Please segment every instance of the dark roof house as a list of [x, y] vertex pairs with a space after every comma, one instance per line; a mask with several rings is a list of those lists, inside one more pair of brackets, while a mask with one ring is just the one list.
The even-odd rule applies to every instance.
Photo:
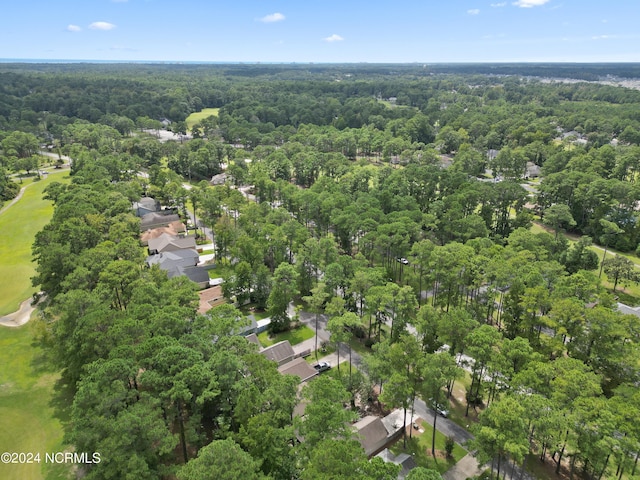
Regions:
[[152, 213], [160, 211], [160, 203], [154, 199], [150, 197], [143, 197], [137, 202], [133, 202], [133, 209], [136, 216], [141, 217], [149, 213]]
[[207, 270], [201, 267], [195, 266], [189, 266], [185, 267], [181, 266], [176, 266], [167, 270], [168, 277], [173, 278], [179, 276], [186, 276], [195, 283], [202, 289], [206, 288], [208, 285], [209, 276]]
[[260, 353], [267, 358], [276, 362], [280, 366], [294, 359], [295, 353], [289, 341], [288, 340], [284, 340], [264, 349]]
[[279, 372], [284, 375], [293, 375], [299, 377], [301, 383], [305, 382], [314, 377], [318, 375], [318, 371], [310, 365], [307, 361], [300, 357], [279, 366], [278, 369]]
[[199, 255], [197, 251], [193, 249], [183, 249], [181, 250], [171, 251], [149, 256], [145, 260], [148, 266], [158, 265], [163, 270], [168, 271], [176, 267], [193, 267], [197, 265], [199, 260]]
[[397, 440], [402, 434], [403, 429], [402, 410], [395, 410], [385, 417], [367, 416], [354, 424], [353, 426], [359, 437], [359, 441], [363, 447], [367, 455], [371, 457], [375, 455]]
[[408, 475], [410, 471], [418, 466], [412, 456], [405, 453], [401, 453], [396, 456], [388, 449], [383, 450], [375, 456], [382, 458], [386, 462], [394, 463], [401, 466], [401, 470], [398, 476], [399, 479], [404, 479]]
[[358, 435], [358, 439], [369, 458], [385, 448], [388, 442], [388, 434], [387, 430], [379, 417], [369, 415], [365, 417], [353, 425]]
[[142, 232], [155, 228], [161, 227], [165, 227], [172, 223], [176, 221], [180, 221], [180, 217], [176, 214], [170, 214], [166, 215], [162, 213], [158, 212], [152, 212], [145, 215], [141, 217], [141, 222], [140, 227]]

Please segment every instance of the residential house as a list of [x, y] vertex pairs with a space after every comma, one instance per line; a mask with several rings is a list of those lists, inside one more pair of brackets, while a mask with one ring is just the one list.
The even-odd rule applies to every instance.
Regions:
[[245, 337], [249, 342], [254, 344], [258, 346], [259, 349], [263, 348], [256, 334], [255, 333], [251, 333]]
[[141, 232], [160, 227], [165, 227], [173, 222], [180, 221], [180, 217], [176, 214], [164, 214], [160, 212], [151, 212], [153, 213], [148, 213], [141, 218], [141, 225], [140, 223]]
[[213, 186], [220, 185], [224, 185], [229, 177], [227, 173], [219, 173], [221, 174], [214, 175], [209, 182], [209, 184]]
[[158, 201], [150, 197], [143, 197], [138, 201], [133, 203], [133, 209], [136, 216], [141, 217], [147, 214], [152, 213], [159, 212], [161, 207]]
[[148, 241], [148, 250], [150, 255], [171, 251], [174, 251], [184, 249], [197, 249], [195, 237], [191, 236], [185, 236], [181, 237], [175, 236], [165, 233], [164, 233], [159, 236]]
[[198, 293], [199, 297], [199, 303], [198, 314], [204, 314], [212, 308], [226, 302], [223, 296], [221, 286], [215, 286], [213, 287], [204, 289]]
[[526, 165], [526, 171], [525, 178], [530, 179], [536, 178], [540, 177], [541, 173], [541, 170], [539, 166], [531, 162], [527, 162]]
[[278, 371], [284, 375], [293, 375], [300, 378], [300, 383], [305, 382], [318, 375], [318, 371], [310, 365], [307, 361], [300, 357], [279, 366]]
[[149, 267], [157, 265], [163, 270], [167, 271], [176, 267], [192, 267], [197, 265], [199, 260], [199, 255], [197, 251], [193, 249], [181, 249], [183, 250], [170, 251], [148, 256], [145, 261]]
[[185, 276], [198, 285], [200, 289], [208, 288], [209, 282], [209, 276], [208, 271], [204, 268], [196, 266], [175, 266], [166, 270], [169, 278], [180, 276]]
[[285, 340], [277, 343], [260, 351], [261, 354], [270, 360], [272, 360], [279, 364], [277, 366], [281, 366], [288, 362], [292, 361], [295, 357], [295, 353], [289, 341]]
[[384, 460], [382, 461], [393, 463], [401, 466], [401, 470], [398, 476], [399, 479], [404, 479], [408, 475], [410, 471], [418, 466], [412, 456], [406, 453], [401, 453], [396, 456], [389, 450], [386, 448], [376, 455]]
[[150, 240], [158, 237], [165, 233], [169, 235], [176, 236], [180, 236], [186, 233], [186, 228], [184, 224], [180, 221], [175, 221], [170, 223], [166, 226], [154, 228], [145, 231], [141, 233], [141, 243], [143, 246], [147, 246], [149, 241]]
[[403, 435], [403, 410], [396, 410], [383, 418], [369, 415], [354, 424], [353, 427], [358, 436], [358, 439], [369, 458], [377, 454], [398, 440]]

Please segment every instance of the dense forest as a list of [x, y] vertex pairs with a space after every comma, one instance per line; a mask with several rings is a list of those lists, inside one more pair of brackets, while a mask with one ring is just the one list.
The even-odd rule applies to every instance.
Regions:
[[[70, 185], [54, 183], [45, 191], [56, 211], [32, 247], [38, 270], [33, 282], [47, 294], [39, 335], [73, 394], [66, 440], [79, 452], [101, 452], [103, 461], [87, 469], [85, 478], [158, 478], [397, 479], [399, 466], [366, 457], [350, 425], [371, 407], [408, 410], [417, 398], [452, 403], [453, 386], [468, 376], [462, 408], [480, 461], [492, 463], [498, 474], [536, 462], [552, 464], [556, 473], [588, 479], [635, 477], [640, 449], [639, 316], [619, 312], [617, 300], [640, 303], [631, 288], [640, 278], [633, 260], [639, 245], [640, 91], [599, 83], [606, 76], [637, 78], [638, 65], [288, 65], [0, 65], [0, 200], [11, 199], [17, 192], [15, 177], [39, 171], [43, 149], [72, 159]], [[139, 224], [130, 205], [146, 194], [188, 216], [189, 211], [214, 234], [216, 263], [225, 268], [224, 293], [229, 303], [199, 315], [195, 283], [145, 266]], [[358, 341], [363, 362], [354, 370], [348, 348], [349, 375], [321, 375], [298, 391], [298, 378], [284, 375], [238, 332], [245, 320], [234, 304], [249, 302], [269, 314], [273, 334], [291, 328], [290, 302], [329, 319], [327, 328], [338, 351]], [[186, 118], [205, 107], [220, 110], [189, 128]], [[210, 178], [225, 171], [226, 185], [210, 186]], [[159, 141], [157, 133], [169, 128], [177, 141]], [[306, 405], [303, 417], [293, 412], [301, 401]], [[433, 478], [417, 469], [411, 478]]]

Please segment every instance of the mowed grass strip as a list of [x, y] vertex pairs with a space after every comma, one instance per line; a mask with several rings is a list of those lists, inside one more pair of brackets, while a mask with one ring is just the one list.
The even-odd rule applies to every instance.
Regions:
[[198, 112], [194, 112], [187, 117], [185, 121], [189, 130], [191, 130], [194, 125], [204, 119], [210, 116], [216, 116], [217, 118], [219, 112], [219, 108], [206, 108]]
[[0, 214], [0, 277], [3, 287], [0, 291], [0, 315], [11, 313], [18, 309], [20, 303], [30, 297], [37, 289], [31, 285], [31, 278], [35, 273], [35, 265], [32, 261], [32, 246], [37, 232], [41, 230], [49, 221], [53, 212], [52, 202], [42, 199], [44, 188], [53, 182], [69, 182], [68, 173], [57, 173], [48, 175], [40, 181], [30, 183], [26, 182], [21, 186], [26, 186], [22, 198]]
[[4, 480], [56, 480], [69, 478], [69, 466], [46, 463], [44, 454], [64, 451], [62, 423], [56, 416], [52, 404], [54, 386], [60, 375], [49, 369], [40, 348], [33, 345], [34, 325], [30, 323], [18, 328], [0, 327], [0, 426], [0, 452], [18, 452], [40, 454], [40, 463], [22, 464], [0, 464], [0, 477]]
[[313, 330], [305, 325], [301, 325], [296, 328], [288, 331], [279, 333], [272, 337], [266, 331], [259, 334], [258, 337], [262, 346], [266, 347], [285, 340], [289, 341], [292, 346], [314, 337], [315, 334]]

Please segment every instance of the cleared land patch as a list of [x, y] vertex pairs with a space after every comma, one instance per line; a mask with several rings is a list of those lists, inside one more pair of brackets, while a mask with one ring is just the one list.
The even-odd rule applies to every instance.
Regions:
[[217, 118], [219, 112], [219, 108], [206, 108], [198, 112], [194, 112], [187, 117], [185, 121], [189, 130], [191, 130], [194, 125], [204, 119], [210, 116], [216, 116]]

